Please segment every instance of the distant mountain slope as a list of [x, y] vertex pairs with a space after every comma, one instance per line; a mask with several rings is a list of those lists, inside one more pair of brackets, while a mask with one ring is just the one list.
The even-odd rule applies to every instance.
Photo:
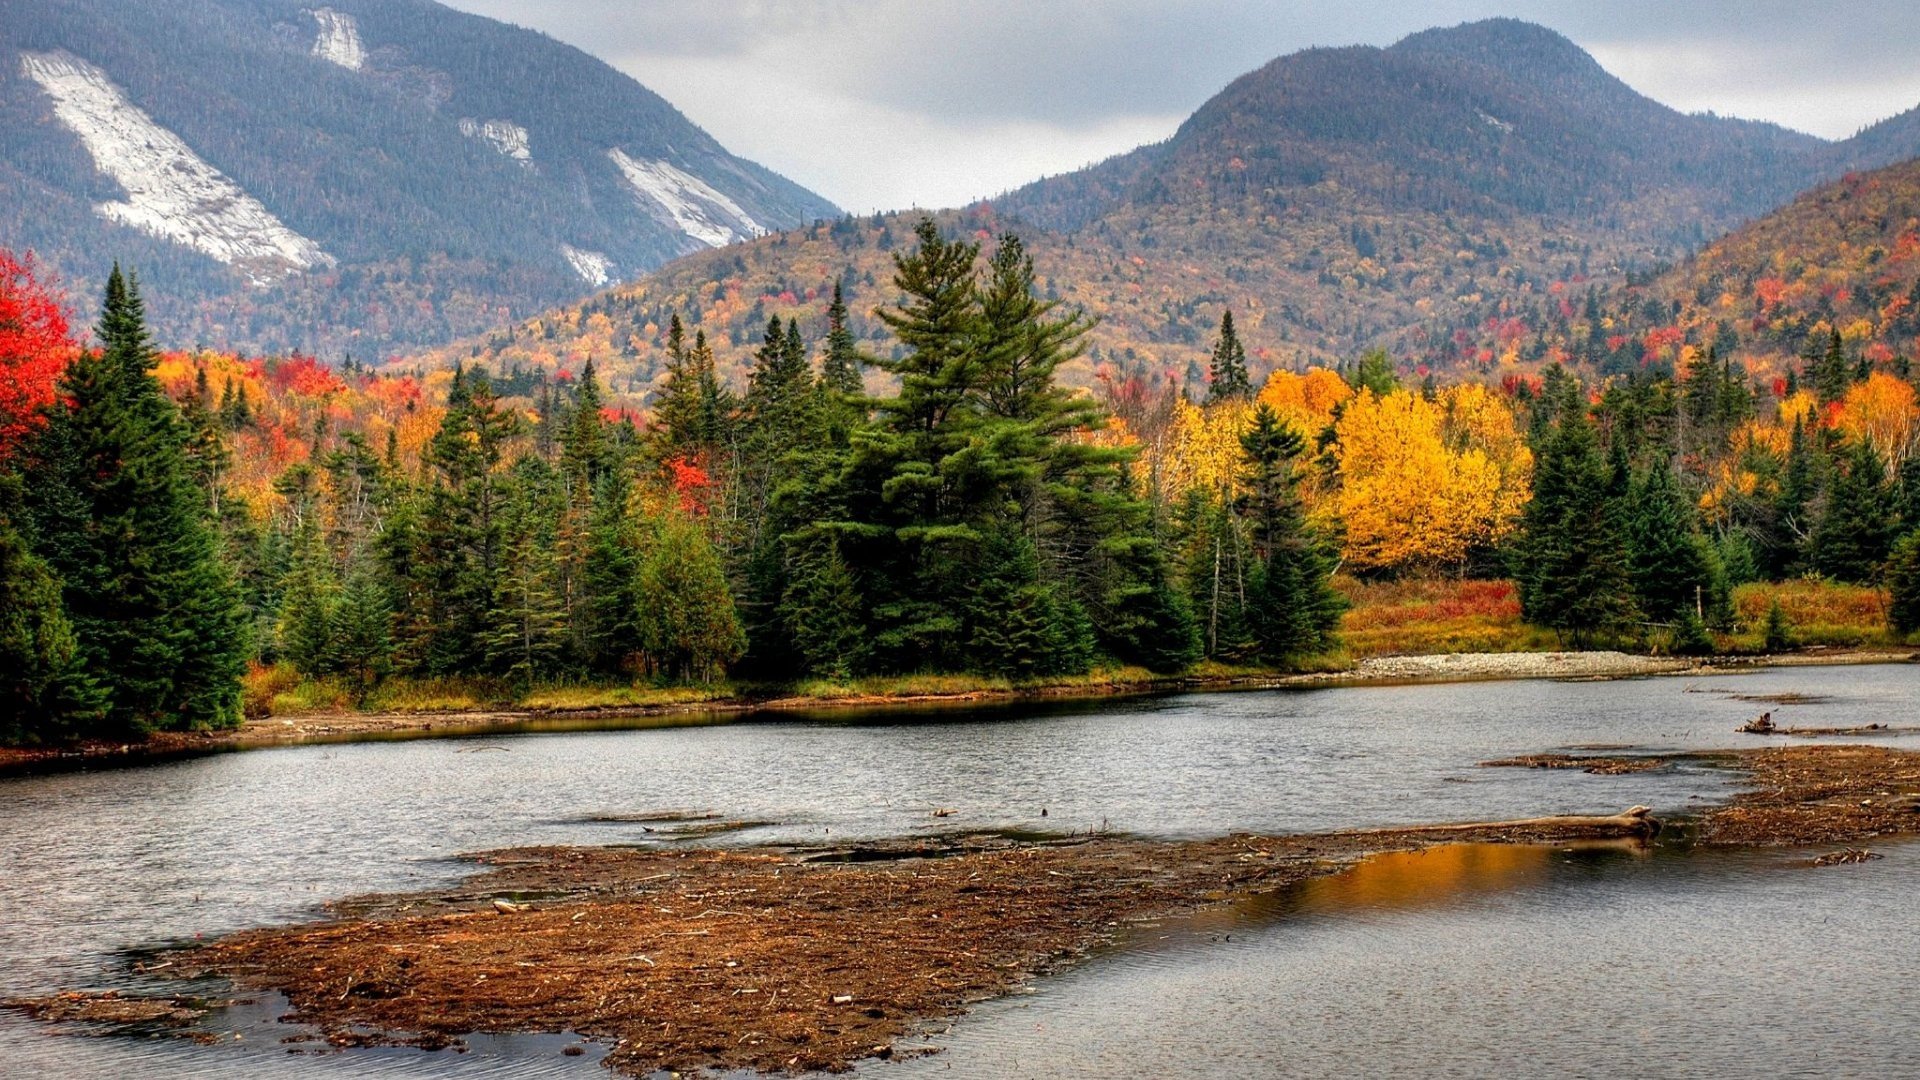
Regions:
[[1679, 363], [1685, 347], [1714, 348], [1761, 378], [1782, 378], [1801, 367], [1807, 349], [1824, 350], [1837, 329], [1851, 358], [1905, 371], [1920, 352], [1920, 159], [1876, 170], [1846, 175], [1725, 236], [1666, 272], [1597, 297], [1589, 309], [1533, 309], [1518, 314], [1530, 334], [1526, 351], [1541, 356], [1565, 353], [1607, 371], [1630, 371], [1650, 363]]
[[416, 0], [0, 0], [0, 244], [33, 248], [64, 277], [89, 284], [117, 257], [143, 272], [162, 337], [171, 343], [379, 354], [477, 332], [651, 269], [675, 257], [836, 214], [829, 202], [725, 149], [655, 94], [596, 59], [539, 34]]
[[[1826, 178], [1920, 153], [1920, 120], [1899, 117], [1837, 144], [1768, 124], [1680, 113], [1634, 92], [1566, 38], [1531, 24], [1499, 19], [1416, 34], [1389, 48], [1313, 49], [1283, 57], [1239, 79], [1199, 109], [1170, 140], [939, 217], [964, 233], [1022, 232], [1051, 290], [1099, 317], [1090, 358], [1068, 375], [1087, 381], [1101, 363], [1121, 374], [1180, 381], [1197, 374], [1221, 311], [1231, 306], [1261, 368], [1351, 358], [1367, 347], [1389, 347], [1407, 368], [1494, 364], [1513, 355], [1516, 315], [1560, 307], [1631, 270], [1676, 262], [1710, 239]], [[841, 277], [858, 312], [889, 301], [889, 249], [908, 240], [915, 212], [803, 228], [724, 251], [692, 255], [638, 281], [482, 340], [431, 354], [527, 366], [567, 366], [595, 356], [640, 392], [659, 378], [662, 327], [674, 311], [705, 328], [739, 364], [770, 313], [819, 327], [826, 289]], [[878, 349], [888, 345], [876, 321], [855, 320]]]

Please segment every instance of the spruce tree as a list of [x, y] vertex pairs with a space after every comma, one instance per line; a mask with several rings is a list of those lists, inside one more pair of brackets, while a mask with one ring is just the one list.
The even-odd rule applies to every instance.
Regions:
[[1670, 464], [1657, 462], [1633, 485], [1628, 513], [1629, 568], [1635, 599], [1643, 615], [1656, 622], [1677, 624], [1687, 615], [1701, 615], [1708, 604], [1717, 608], [1723, 588], [1703, 538], [1696, 533], [1693, 507], [1678, 490]]
[[869, 651], [862, 593], [852, 571], [840, 555], [837, 544], [830, 535], [818, 535], [810, 542], [795, 543], [780, 613], [803, 672], [824, 678], [845, 679], [865, 672], [868, 666]]
[[852, 401], [865, 395], [861, 371], [864, 362], [849, 324], [849, 313], [844, 301], [841, 284], [836, 281], [828, 311], [828, 331], [821, 373], [822, 385], [832, 394], [844, 401]]
[[1232, 399], [1250, 399], [1253, 392], [1244, 349], [1236, 331], [1232, 314], [1229, 310], [1223, 313], [1209, 368], [1209, 386], [1207, 398], [1209, 402]]
[[1822, 406], [1837, 403], [1844, 398], [1853, 381], [1839, 331], [1831, 328], [1823, 350], [1819, 348], [1819, 338], [1810, 339], [1810, 366], [1806, 381], [1811, 383]]
[[1524, 612], [1530, 621], [1557, 631], [1580, 647], [1597, 636], [1617, 633], [1636, 617], [1627, 562], [1624, 508], [1609, 492], [1611, 476], [1589, 422], [1584, 394], [1576, 382], [1563, 380], [1553, 403], [1556, 419], [1537, 448], [1531, 499], [1523, 515], [1522, 538], [1516, 549], [1515, 577], [1520, 582]]
[[114, 268], [96, 336], [102, 348], [73, 361], [62, 378], [61, 401], [43, 432], [28, 490], [27, 514], [36, 551], [60, 580], [83, 668], [94, 675], [107, 696], [109, 724], [128, 732], [227, 726], [240, 720], [239, 680], [248, 654], [244, 617], [232, 579], [221, 562], [205, 489], [196, 484], [189, 466], [185, 425], [150, 370], [156, 358], [147, 330], [137, 284]]
[[1889, 592], [1888, 621], [1894, 633], [1904, 638], [1920, 630], [1920, 530], [1906, 532], [1894, 546], [1888, 563], [1887, 584]]
[[1812, 566], [1820, 573], [1840, 581], [1863, 583], [1877, 581], [1900, 528], [1893, 491], [1886, 478], [1884, 463], [1868, 441], [1857, 440], [1829, 486], [1826, 503], [1811, 541]]
[[1244, 492], [1236, 509], [1248, 526], [1255, 556], [1254, 572], [1245, 609], [1245, 622], [1261, 658], [1281, 664], [1330, 649], [1346, 602], [1329, 584], [1332, 561], [1317, 538], [1308, 531], [1299, 497], [1296, 465], [1307, 444], [1300, 434], [1281, 423], [1272, 409], [1263, 403], [1256, 411], [1252, 427], [1241, 436]]
[[372, 565], [356, 564], [347, 577], [344, 589], [335, 608], [329, 667], [346, 678], [355, 689], [357, 699], [364, 702], [370, 692], [392, 671], [391, 613], [386, 593]]
[[16, 477], [0, 475], [0, 745], [59, 741], [99, 734], [97, 726], [105, 714], [106, 695], [84, 667], [78, 642], [64, 608], [61, 586], [44, 561], [31, 552], [12, 520], [19, 496]]

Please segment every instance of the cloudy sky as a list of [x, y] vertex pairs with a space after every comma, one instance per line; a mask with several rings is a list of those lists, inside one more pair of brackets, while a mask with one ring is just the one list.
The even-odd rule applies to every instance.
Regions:
[[1920, 103], [1919, 5], [1909, 0], [1848, 0], [1844, 17], [1807, 0], [1421, 0], [783, 0], [447, 0], [452, 6], [539, 29], [607, 60], [671, 101], [736, 153], [761, 162], [854, 211], [958, 205], [1166, 137], [1194, 109], [1235, 77], [1285, 53], [1314, 45], [1389, 44], [1412, 31], [1495, 15], [1522, 17], [1562, 31], [1637, 90], [1679, 109], [1769, 120], [1834, 139]]

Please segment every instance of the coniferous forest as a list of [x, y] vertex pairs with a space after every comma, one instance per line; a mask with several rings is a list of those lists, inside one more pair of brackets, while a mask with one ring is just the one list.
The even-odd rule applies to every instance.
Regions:
[[[1424, 612], [1510, 595], [1519, 632], [1493, 648], [1599, 645], [1709, 654], [1748, 635], [1769, 650], [1798, 644], [1808, 587], [1826, 604], [1860, 586], [1896, 638], [1920, 624], [1920, 459], [1910, 453], [1914, 389], [1827, 337], [1787, 386], [1767, 390], [1709, 348], [1684, 363], [1590, 383], [1556, 364], [1536, 378], [1408, 386], [1385, 355], [1254, 380], [1231, 313], [1221, 319], [1201, 396], [1109, 379], [1093, 394], [1056, 381], [1090, 329], [1084, 314], [1044, 295], [1021, 239], [961, 240], [926, 222], [895, 260], [894, 302], [874, 312], [900, 346], [881, 356], [863, 352], [837, 289], [826, 307], [824, 339], [808, 341], [796, 320], [769, 319], [741, 386], [722, 378], [704, 332], [668, 325], [668, 377], [643, 412], [613, 401], [589, 363], [561, 379], [465, 367], [427, 375], [156, 350], [136, 278], [115, 270], [85, 348], [29, 264], [7, 260], [0, 350], [8, 375], [0, 437], [0, 558], [6, 562], [4, 736], [30, 742], [230, 726], [298, 683], [362, 706], [385, 686], [784, 686], [890, 676], [960, 674], [1029, 683], [1115, 672], [1267, 671], [1341, 661], [1343, 614], [1370, 651], [1448, 651], [1485, 642], [1376, 642], [1377, 592], [1441, 582]], [[1755, 582], [1794, 580], [1756, 612]]]

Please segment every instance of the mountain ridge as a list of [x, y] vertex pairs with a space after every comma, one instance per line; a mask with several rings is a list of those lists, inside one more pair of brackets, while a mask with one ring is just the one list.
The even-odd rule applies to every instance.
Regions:
[[[6, 0], [0, 26], [0, 226], [11, 245], [34, 247], [48, 266], [70, 280], [93, 280], [114, 254], [143, 270], [160, 332], [173, 340], [253, 350], [384, 353], [458, 337], [576, 297], [705, 246], [833, 215], [833, 204], [756, 164], [736, 157], [656, 94], [584, 52], [537, 33], [419, 0], [333, 0], [316, 7], [289, 0], [174, 0], [168, 4]], [[75, 122], [34, 70], [48, 63], [79, 65], [106, 117], [96, 128], [141, 128], [178, 141], [181, 167], [221, 176], [336, 261], [332, 268], [287, 267], [268, 289], [206, 250], [107, 219], [96, 207], [128, 197], [101, 156], [120, 147]], [[636, 165], [645, 183], [613, 157], [617, 152]]]
[[[1713, 237], [1860, 163], [1920, 153], [1920, 133], [1892, 118], [1854, 140], [1829, 142], [1776, 125], [1680, 112], [1637, 93], [1560, 34], [1511, 19], [1423, 31], [1388, 47], [1313, 48], [1278, 58], [1230, 82], [1165, 140], [962, 209], [931, 212], [944, 226], [984, 240], [1005, 229], [1019, 230], [1037, 261], [1048, 296], [1081, 305], [1098, 318], [1087, 357], [1062, 373], [1084, 385], [1105, 374], [1196, 385], [1215, 324], [1231, 307], [1258, 368], [1344, 361], [1373, 346], [1391, 349], [1408, 370], [1490, 366], [1508, 352], [1505, 327], [1515, 313], [1567, 293], [1625, 281], [1628, 271], [1678, 261]], [[848, 292], [857, 333], [881, 350], [892, 345], [868, 311], [889, 301], [889, 257], [921, 210], [820, 224], [674, 262], [643, 279], [489, 336], [425, 354], [429, 361], [455, 360], [554, 369], [593, 359], [643, 397], [663, 373], [664, 327], [674, 313], [717, 341], [723, 366], [742, 367], [768, 316], [793, 317], [817, 334], [832, 283]]]

